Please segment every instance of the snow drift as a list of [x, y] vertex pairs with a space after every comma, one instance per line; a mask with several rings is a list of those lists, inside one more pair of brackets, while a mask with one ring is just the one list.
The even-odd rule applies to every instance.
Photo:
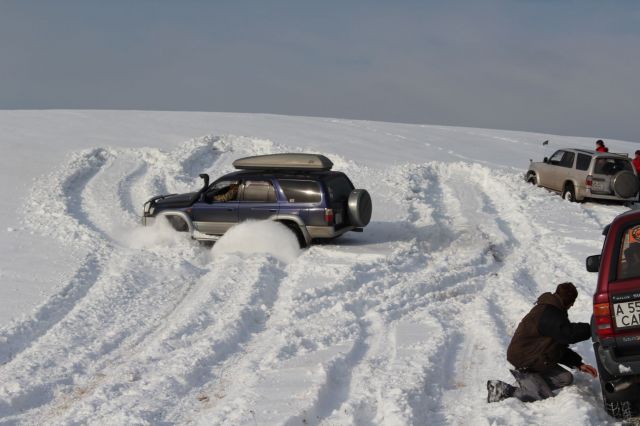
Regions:
[[286, 263], [293, 262], [300, 252], [299, 244], [296, 236], [284, 225], [280, 223], [269, 221], [246, 221], [235, 226], [228, 230], [215, 244], [212, 250], [214, 259], [226, 253], [232, 253], [253, 254], [257, 253], [268, 254]]

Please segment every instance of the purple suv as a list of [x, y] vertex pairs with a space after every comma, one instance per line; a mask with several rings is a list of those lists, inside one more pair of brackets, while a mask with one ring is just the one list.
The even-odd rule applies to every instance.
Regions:
[[306, 247], [315, 239], [333, 239], [349, 231], [361, 232], [371, 219], [372, 203], [368, 192], [363, 189], [355, 189], [352, 183], [344, 173], [331, 171], [333, 163], [325, 156], [313, 154], [274, 154], [238, 159], [232, 165], [240, 170], [223, 176], [209, 185], [209, 175], [203, 174], [204, 184], [199, 192], [155, 196], [144, 204], [143, 224], [149, 224], [159, 217], [164, 217], [179, 232], [190, 232], [193, 238], [199, 240], [216, 240], [234, 225], [248, 219], [278, 221], [287, 226], [297, 237], [301, 247]]

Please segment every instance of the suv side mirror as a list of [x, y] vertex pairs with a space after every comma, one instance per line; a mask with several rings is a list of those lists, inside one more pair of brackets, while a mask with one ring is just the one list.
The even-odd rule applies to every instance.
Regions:
[[543, 161], [544, 163], [548, 163], [548, 157], [544, 157]]
[[601, 255], [594, 255], [586, 258], [586, 268], [588, 272], [599, 272], [599, 268], [601, 261]]

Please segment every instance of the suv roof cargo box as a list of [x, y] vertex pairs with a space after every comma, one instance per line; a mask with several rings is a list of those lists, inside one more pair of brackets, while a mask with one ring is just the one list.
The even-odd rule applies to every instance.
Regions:
[[287, 153], [283, 154], [275, 154], [247, 157], [238, 159], [233, 162], [233, 166], [237, 169], [263, 170], [272, 169], [305, 170], [327, 171], [332, 169], [333, 163], [327, 157], [317, 154], [308, 154]]

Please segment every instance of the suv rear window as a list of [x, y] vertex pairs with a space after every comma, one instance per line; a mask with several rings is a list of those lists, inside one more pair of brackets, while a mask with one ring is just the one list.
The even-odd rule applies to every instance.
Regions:
[[622, 159], [606, 158], [600, 158], [596, 160], [594, 168], [594, 174], [614, 175], [620, 171], [624, 170], [633, 171], [633, 169], [630, 161]]
[[617, 272], [618, 279], [624, 279], [640, 277], [640, 224], [627, 229], [625, 232], [621, 243], [619, 261]]
[[349, 195], [354, 188], [353, 186], [347, 177], [343, 175], [339, 175], [330, 178], [325, 181], [331, 202], [339, 202], [344, 201], [348, 199]]
[[317, 182], [304, 180], [293, 180], [281, 179], [279, 182], [281, 187], [288, 202], [293, 203], [317, 203], [321, 201], [321, 195], [320, 188]]

